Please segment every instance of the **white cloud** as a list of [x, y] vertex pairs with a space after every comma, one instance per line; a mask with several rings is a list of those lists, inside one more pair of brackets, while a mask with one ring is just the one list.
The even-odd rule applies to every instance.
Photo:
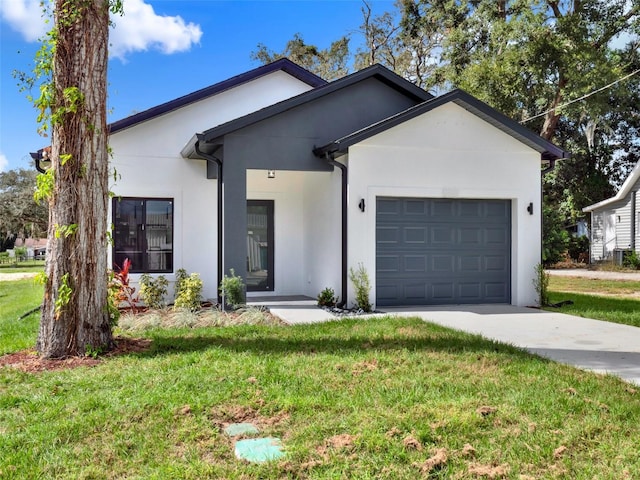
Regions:
[[138, 51], [145, 51], [149, 49], [156, 49], [165, 54], [169, 54], [189, 50], [192, 45], [199, 42], [202, 35], [200, 26], [191, 22], [187, 23], [181, 16], [166, 16], [156, 14], [152, 6], [141, 0], [124, 0], [124, 15], [114, 17], [115, 28], [111, 30], [110, 43], [110, 55], [118, 58], [123, 59], [127, 53]]
[[[124, 60], [127, 54], [139, 51], [157, 50], [165, 54], [170, 54], [189, 50], [193, 44], [199, 43], [203, 31], [198, 24], [187, 22], [180, 16], [169, 16], [156, 14], [152, 6], [141, 0], [124, 0], [124, 15], [114, 15], [112, 19], [115, 25], [110, 32], [110, 56]], [[25, 40], [32, 42], [42, 37], [47, 30], [47, 25], [42, 15], [42, 9], [40, 0], [0, 0], [0, 19], [8, 24], [22, 35]]]
[[0, 3], [0, 19], [10, 25], [12, 29], [20, 33], [26, 41], [33, 42], [37, 40], [45, 34], [48, 29], [43, 16], [43, 8], [40, 0], [2, 0]]
[[0, 172], [2, 172], [6, 171], [9, 163], [8, 160], [4, 154], [0, 153]]

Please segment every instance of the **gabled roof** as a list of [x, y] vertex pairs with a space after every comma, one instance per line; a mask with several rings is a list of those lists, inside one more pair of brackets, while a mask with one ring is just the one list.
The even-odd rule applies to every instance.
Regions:
[[114, 122], [109, 125], [110, 134], [161, 115], [165, 114], [182, 107], [251, 81], [268, 74], [278, 71], [282, 71], [315, 88], [326, 85], [326, 81], [285, 58], [282, 58], [271, 63], [246, 72], [210, 86], [130, 116]]
[[274, 116], [278, 114], [317, 99], [343, 88], [350, 86], [369, 78], [376, 78], [392, 88], [417, 101], [424, 101], [434, 97], [427, 92], [380, 65], [376, 64], [322, 86], [241, 117], [207, 130], [197, 135], [199, 141], [205, 143], [237, 130]]
[[328, 144], [315, 149], [314, 153], [319, 156], [336, 153], [346, 153], [349, 147], [355, 144], [445, 104], [451, 101], [540, 153], [543, 160], [554, 160], [562, 158], [569, 158], [570, 154], [540, 136], [462, 90], [456, 89], [446, 94], [426, 101], [397, 114]]
[[624, 199], [631, 191], [640, 178], [640, 162], [638, 162], [629, 175], [616, 195], [602, 201], [583, 208], [583, 212], [590, 212], [592, 211]]

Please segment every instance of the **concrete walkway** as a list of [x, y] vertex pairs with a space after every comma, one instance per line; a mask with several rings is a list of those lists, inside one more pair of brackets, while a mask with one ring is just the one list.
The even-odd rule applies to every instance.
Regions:
[[[479, 334], [487, 338], [514, 345], [555, 361], [600, 373], [608, 373], [640, 385], [640, 328], [595, 320], [531, 308], [524, 308], [507, 305], [486, 305], [458, 306], [384, 308], [385, 314], [416, 317], [447, 327], [471, 333]], [[264, 298], [262, 302], [250, 302], [268, 306], [273, 314], [290, 324], [308, 324], [339, 319], [329, 313], [316, 307], [314, 298], [296, 297], [291, 299], [272, 299]]]

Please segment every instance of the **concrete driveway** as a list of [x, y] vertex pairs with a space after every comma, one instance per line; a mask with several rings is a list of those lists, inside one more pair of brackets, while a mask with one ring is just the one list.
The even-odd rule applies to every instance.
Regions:
[[417, 316], [431, 322], [451, 328], [481, 335], [487, 338], [514, 345], [553, 360], [587, 370], [615, 375], [640, 386], [640, 328], [529, 308], [501, 305], [457, 306], [395, 308], [385, 308], [384, 312], [405, 316]]
[[[558, 362], [601, 373], [607, 373], [618, 376], [627, 381], [640, 385], [640, 328], [530, 308], [525, 308], [508, 305], [456, 305], [451, 306], [383, 308], [385, 314], [417, 317], [447, 327], [471, 333], [479, 334], [487, 338], [513, 345]], [[309, 324], [340, 319], [316, 307], [316, 300], [306, 297], [272, 298], [254, 299], [253, 305], [268, 306], [272, 313], [290, 324]]]

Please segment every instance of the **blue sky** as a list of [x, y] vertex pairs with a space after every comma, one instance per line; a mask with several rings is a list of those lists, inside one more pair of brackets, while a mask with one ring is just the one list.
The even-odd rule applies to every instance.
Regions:
[[[342, 35], [351, 33], [351, 45], [354, 49], [363, 41], [357, 30], [362, 21], [361, 0], [124, 0], [125, 16], [114, 18], [116, 25], [111, 34], [111, 55], [108, 74], [109, 88], [108, 93], [109, 121], [117, 120], [259, 66], [250, 56], [260, 42], [277, 51], [283, 50], [286, 41], [299, 32], [306, 42], [325, 48]], [[36, 112], [11, 74], [16, 70], [30, 72], [38, 45], [37, 39], [46, 31], [38, 0], [0, 0], [0, 171], [18, 168], [30, 168], [31, 160], [28, 153], [48, 145], [50, 140], [37, 134]], [[375, 14], [393, 9], [393, 0], [369, 0]]]

